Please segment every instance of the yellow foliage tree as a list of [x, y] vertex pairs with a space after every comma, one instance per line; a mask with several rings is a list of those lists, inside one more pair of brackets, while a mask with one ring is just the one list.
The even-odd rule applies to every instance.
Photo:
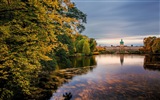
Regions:
[[[77, 33], [77, 27], [80, 23], [77, 18], [67, 16], [69, 10], [75, 5], [69, 0], [0, 0], [0, 56], [0, 74], [3, 76], [0, 76], [0, 82], [4, 82], [2, 87], [15, 88], [15, 86], [12, 87], [11, 82], [16, 83], [16, 87], [19, 87], [21, 91], [25, 95], [31, 95], [29, 91], [30, 91], [30, 81], [33, 81], [30, 75], [37, 77], [39, 72], [42, 67], [40, 62], [45, 61], [52, 60], [47, 54], [51, 53], [55, 48], [61, 45], [64, 46], [57, 40], [56, 35], [66, 33], [64, 34], [68, 34]], [[1, 98], [5, 97], [4, 89], [0, 89], [0, 93], [4, 94], [0, 96]], [[9, 92], [13, 95], [12, 91]]]

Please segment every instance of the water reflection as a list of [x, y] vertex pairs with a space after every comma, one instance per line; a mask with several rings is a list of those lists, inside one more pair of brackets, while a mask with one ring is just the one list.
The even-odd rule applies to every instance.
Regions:
[[145, 55], [144, 62], [144, 69], [149, 70], [155, 70], [160, 71], [160, 56], [156, 55]]
[[70, 58], [71, 62], [71, 66], [75, 68], [78, 67], [91, 66], [96, 65], [97, 64], [95, 58], [95, 56], [82, 56], [78, 57], [72, 57]]
[[[136, 55], [97, 55], [96, 58], [97, 64], [95, 68], [87, 73], [79, 76], [75, 76], [71, 81], [65, 84], [64, 84], [60, 87], [58, 89], [53, 95], [51, 99], [52, 100], [62, 100], [63, 94], [71, 92], [72, 96], [72, 100], [124, 100], [132, 99], [137, 100], [159, 100], [160, 98], [160, 91], [159, 93], [160, 87], [160, 80], [159, 75], [160, 77], [160, 72], [154, 71], [144, 70], [143, 63], [144, 65], [144, 57], [146, 56]], [[123, 66], [123, 70], [121, 67], [121, 62]], [[125, 64], [124, 62], [123, 64], [124, 60], [125, 58]]]
[[[93, 57], [79, 57], [71, 58], [71, 62], [72, 62], [70, 66], [66, 66], [56, 67], [55, 70], [44, 69], [40, 72], [36, 71], [34, 72], [27, 69], [22, 68], [12, 69], [8, 69], [8, 72], [11, 74], [7, 76], [8, 78], [5, 78], [6, 76], [0, 76], [0, 100], [48, 100], [52, 95], [52, 93], [56, 91], [58, 87], [62, 86], [64, 83], [68, 83], [74, 76], [79, 75], [86, 74], [94, 69], [96, 64], [95, 56], [91, 56]], [[72, 97], [70, 92], [65, 92], [64, 95], [65, 99], [68, 100]], [[8, 68], [4, 69], [0, 69], [0, 75], [1, 75], [1, 71], [3, 71], [7, 69]]]
[[121, 54], [120, 57], [120, 61], [121, 65], [123, 65], [124, 59], [124, 54]]
[[[126, 100], [130, 99], [155, 100], [160, 100], [160, 80], [159, 75], [160, 77], [160, 71], [149, 71], [155, 67], [150, 65], [158, 64], [157, 65], [155, 70], [157, 70], [160, 60], [160, 56], [156, 56], [126, 55], [96, 55], [98, 56], [86, 57], [81, 57], [71, 58], [71, 63], [70, 67], [66, 66], [60, 67], [53, 71], [47, 71], [45, 70], [40, 73], [38, 71], [32, 72], [25, 68], [15, 70], [11, 69], [6, 69], [10, 74], [7, 79], [0, 77], [0, 99], [9, 100], [45, 100], [51, 98], [51, 100], [64, 100], [62, 99], [70, 100], [68, 99], [75, 100], [106, 100], [104, 99], [113, 100]], [[125, 58], [125, 63], [123, 62]], [[122, 67], [123, 64], [123, 69]]]

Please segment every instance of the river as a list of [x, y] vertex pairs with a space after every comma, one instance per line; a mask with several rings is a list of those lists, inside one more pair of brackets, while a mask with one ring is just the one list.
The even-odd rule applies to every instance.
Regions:
[[[156, 100], [160, 99], [160, 71], [156, 69], [144, 68], [145, 60], [146, 59], [144, 55], [115, 55], [107, 54], [105, 55], [98, 55], [94, 56], [94, 58], [96, 62], [93, 66], [93, 69], [84, 74], [74, 76], [66, 83], [60, 86], [52, 96], [49, 100], [62, 100], [69, 95], [68, 97], [72, 100], [129, 100]], [[84, 58], [84, 62], [88, 61]], [[85, 65], [88, 66], [92, 66], [90, 65]]]

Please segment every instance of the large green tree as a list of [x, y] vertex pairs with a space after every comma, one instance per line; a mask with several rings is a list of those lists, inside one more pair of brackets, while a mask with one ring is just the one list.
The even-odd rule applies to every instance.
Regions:
[[[0, 0], [0, 57], [0, 82], [2, 83], [0, 91], [1, 94], [0, 99], [7, 97], [7, 93], [10, 93], [10, 95], [14, 95], [17, 93], [9, 89], [15, 88], [14, 90], [18, 89], [23, 95], [31, 95], [30, 92], [31, 83], [33, 83], [33, 79], [28, 76], [30, 75], [34, 75], [36, 80], [36, 77], [42, 68], [41, 61], [49, 61], [56, 58], [53, 57], [51, 58], [50, 54], [54, 54], [54, 49], [58, 48], [62, 43], [57, 39], [57, 35], [61, 34], [65, 34], [78, 33], [77, 29], [81, 23], [79, 20], [74, 17], [70, 17], [68, 14], [70, 9], [75, 5], [69, 1], [71, 0]], [[8, 87], [9, 90], [7, 90], [3, 87]]]

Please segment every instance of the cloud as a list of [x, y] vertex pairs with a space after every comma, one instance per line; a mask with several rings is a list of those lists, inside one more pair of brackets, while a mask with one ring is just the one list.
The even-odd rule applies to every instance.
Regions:
[[[86, 29], [82, 34], [86, 35], [92, 38], [98, 39], [102, 40], [98, 43], [101, 44], [103, 38], [110, 40], [117, 38], [134, 37], [134, 36], [143, 37], [149, 35], [155, 35], [159, 36], [160, 32], [160, 1], [158, 0], [109, 0], [74, 0], [79, 9], [83, 11], [83, 12], [87, 14], [87, 20]], [[133, 39], [133, 44], [143, 45], [142, 44], [141, 40], [136, 40], [135, 38], [135, 42]], [[106, 44], [109, 44], [109, 41], [107, 41]]]

